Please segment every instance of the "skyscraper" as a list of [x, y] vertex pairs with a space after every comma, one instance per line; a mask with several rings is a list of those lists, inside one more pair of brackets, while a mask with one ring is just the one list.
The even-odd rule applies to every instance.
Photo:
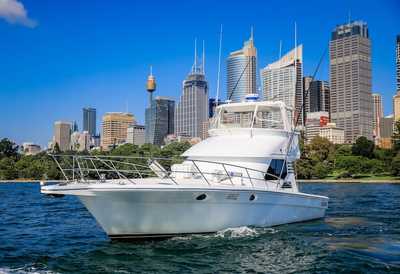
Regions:
[[72, 125], [70, 122], [56, 121], [54, 125], [54, 145], [58, 143], [59, 148], [61, 151], [65, 151], [70, 150], [71, 133], [72, 129]]
[[383, 111], [382, 98], [380, 94], [378, 93], [373, 93], [373, 135], [375, 138], [376, 145], [377, 144], [379, 144], [380, 132], [380, 128], [381, 120], [383, 117]]
[[102, 130], [101, 147], [107, 151], [110, 147], [125, 143], [127, 139], [127, 128], [137, 123], [136, 122], [134, 117], [131, 113], [115, 112], [109, 112], [104, 115], [102, 121]]
[[393, 110], [394, 116], [393, 118], [394, 122], [400, 120], [400, 92], [397, 92], [395, 96], [393, 96]]
[[201, 66], [197, 67], [197, 55], [195, 51], [195, 61], [192, 70], [183, 82], [183, 92], [177, 105], [175, 115], [175, 135], [180, 136], [197, 137], [201, 138], [203, 135], [204, 122], [208, 122], [209, 111], [208, 84], [205, 78], [204, 67], [204, 47], [203, 49], [203, 59]]
[[141, 125], [133, 125], [127, 129], [127, 143], [128, 143], [140, 146], [144, 144], [145, 142], [145, 126]]
[[393, 98], [393, 104], [394, 120], [395, 122], [399, 120], [400, 118], [400, 35], [397, 36], [396, 51], [396, 73], [397, 87], [397, 91], [394, 97]]
[[391, 116], [382, 117], [381, 122], [380, 128], [380, 132], [379, 147], [388, 149], [392, 148], [392, 141], [393, 129], [394, 119], [393, 115], [389, 115]]
[[216, 107], [218, 106], [216, 105], [219, 105], [224, 104], [225, 102], [219, 99], [218, 100], [218, 104], [217, 103], [216, 99], [214, 98], [209, 98], [209, 107], [208, 105], [209, 113], [209, 118], [212, 118], [214, 116]]
[[235, 102], [240, 102], [244, 100], [246, 95], [252, 93], [256, 93], [256, 72], [257, 68], [256, 63], [257, 55], [257, 51], [254, 45], [253, 34], [252, 30], [250, 39], [244, 43], [243, 49], [237, 51], [231, 52], [227, 60], [227, 98]]
[[96, 109], [94, 108], [87, 107], [83, 108], [83, 131], [85, 131], [89, 132], [89, 135], [92, 136], [96, 135]]
[[150, 104], [145, 113], [145, 143], [155, 144], [161, 146], [164, 142], [164, 137], [170, 134], [174, 134], [174, 119], [175, 105], [175, 101], [169, 98], [165, 97], [157, 96]]
[[400, 35], [397, 35], [396, 52], [396, 72], [397, 78], [397, 92], [400, 93]]
[[271, 100], [282, 101], [294, 109], [294, 119], [296, 119], [299, 114], [299, 125], [303, 125], [304, 121], [303, 112], [301, 109], [303, 104], [303, 98], [302, 55], [302, 45], [300, 45], [289, 52], [280, 59], [273, 63], [267, 65], [261, 72], [262, 87], [264, 100]]
[[78, 125], [76, 121], [74, 121], [73, 124], [72, 132], [78, 132], [79, 130]]
[[330, 73], [331, 95], [331, 120], [336, 123], [338, 127], [343, 128], [345, 132], [345, 143], [353, 143], [360, 136], [364, 136], [371, 140], [373, 137], [372, 121], [373, 123], [373, 105], [371, 91], [371, 44], [367, 24], [360, 21], [356, 21], [346, 24], [337, 26], [333, 31], [331, 35], [330, 48]]
[[310, 76], [306, 76], [304, 77], [303, 78], [303, 87], [304, 97], [303, 95], [304, 101], [304, 110], [306, 113], [310, 112], [309, 95], [307, 92], [309, 90], [310, 86], [310, 84], [313, 80], [314, 79]]
[[304, 77], [304, 82], [308, 84], [303, 86], [308, 89], [303, 92], [309, 91], [308, 92], [305, 105], [306, 105], [306, 112], [318, 112], [323, 111], [329, 113], [330, 109], [330, 90], [329, 83], [326, 81], [317, 80], [311, 81], [308, 79], [312, 77]]

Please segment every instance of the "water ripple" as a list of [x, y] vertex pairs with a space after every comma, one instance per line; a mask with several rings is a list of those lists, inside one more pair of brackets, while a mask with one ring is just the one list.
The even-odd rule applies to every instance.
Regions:
[[387, 184], [307, 184], [302, 187], [306, 192], [330, 196], [330, 205], [325, 219], [270, 228], [241, 227], [223, 230], [213, 234], [176, 237], [163, 241], [135, 244], [110, 242], [91, 216], [75, 197], [66, 197], [59, 199], [48, 198], [41, 195], [37, 184], [24, 184], [0, 184], [0, 273], [172, 273], [341, 273], [345, 272], [370, 273], [400, 272], [400, 186]]

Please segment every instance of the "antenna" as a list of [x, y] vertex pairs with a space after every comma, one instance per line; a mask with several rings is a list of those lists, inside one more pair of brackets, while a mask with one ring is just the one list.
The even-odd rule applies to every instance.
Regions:
[[351, 22], [351, 11], [349, 8], [348, 15], [348, 24], [352, 23]]
[[[297, 84], [297, 57], [298, 59], [297, 52], [297, 23], [295, 20], [294, 25], [294, 42], [295, 58], [294, 63], [295, 73], [294, 77], [295, 77], [294, 85], [295, 95], [295, 102], [296, 102]], [[294, 114], [296, 114], [295, 112]], [[301, 110], [300, 111], [301, 113]]]
[[279, 47], [279, 61], [281, 59], [282, 51], [282, 40], [280, 40]]
[[202, 50], [202, 74], [205, 75], [205, 42], [203, 39]]
[[153, 76], [152, 69], [152, 65], [150, 65], [150, 76]]
[[194, 69], [193, 73], [196, 73], [197, 69], [197, 38], [195, 38], [195, 42], [194, 53]]
[[253, 34], [253, 26], [251, 26], [251, 34], [250, 39], [252, 42], [254, 37]]
[[216, 106], [218, 106], [219, 97], [220, 79], [221, 55], [222, 42], [223, 28], [222, 24], [221, 23], [220, 29], [219, 46], [219, 53], [218, 66], [217, 83], [216, 100]]

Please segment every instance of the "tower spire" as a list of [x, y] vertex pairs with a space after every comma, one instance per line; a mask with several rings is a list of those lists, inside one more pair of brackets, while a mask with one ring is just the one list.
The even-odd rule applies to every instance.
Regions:
[[254, 41], [254, 33], [253, 26], [251, 26], [251, 31], [250, 40], [253, 41]]
[[196, 73], [197, 69], [197, 38], [195, 38], [194, 53], [194, 62], [193, 69], [192, 73]]
[[203, 39], [202, 50], [202, 67], [201, 71], [204, 76], [205, 72], [205, 42]]

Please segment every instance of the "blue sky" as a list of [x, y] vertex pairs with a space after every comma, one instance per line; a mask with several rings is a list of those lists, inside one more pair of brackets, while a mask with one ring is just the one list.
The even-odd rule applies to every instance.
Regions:
[[[200, 41], [204, 39], [206, 47], [206, 73], [210, 86], [210, 95], [215, 96], [218, 55], [218, 40], [220, 24], [224, 26], [223, 47], [223, 58], [227, 56], [229, 52], [241, 48], [244, 40], [250, 36], [250, 27], [254, 27], [255, 44], [258, 50], [258, 64], [259, 68], [276, 59], [279, 53], [279, 40], [283, 40], [283, 53], [293, 46], [293, 25], [296, 20], [298, 28], [298, 42], [304, 44], [304, 75], [311, 74], [329, 41], [331, 31], [338, 24], [347, 22], [349, 11], [353, 20], [360, 19], [368, 23], [372, 44], [372, 63], [373, 91], [383, 93], [385, 114], [392, 113], [391, 99], [395, 92], [395, 36], [400, 33], [400, 1], [254, 1], [191, 1], [102, 1], [0, 0], [0, 100], [1, 104], [0, 127], [0, 138], [9, 137], [17, 142], [32, 141], [44, 145], [51, 139], [54, 120], [76, 120], [81, 128], [82, 107], [90, 106], [98, 109], [98, 124], [103, 113], [110, 111], [123, 111], [127, 109], [134, 114], [139, 122], [143, 122], [147, 95], [145, 89], [145, 82], [151, 63], [158, 83], [157, 95], [169, 96], [179, 99], [182, 82], [193, 64], [193, 46], [195, 36]], [[328, 57], [326, 57], [316, 78], [328, 80]], [[225, 96], [225, 62], [223, 62], [222, 92]]]

